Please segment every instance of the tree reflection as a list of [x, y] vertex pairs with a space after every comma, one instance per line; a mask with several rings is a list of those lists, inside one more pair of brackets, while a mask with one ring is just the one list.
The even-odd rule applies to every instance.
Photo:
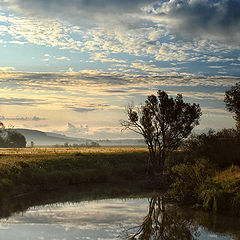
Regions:
[[149, 202], [148, 214], [145, 217], [142, 224], [139, 226], [134, 227], [124, 231], [122, 234], [121, 239], [136, 240], [193, 240], [198, 239], [199, 233], [197, 230], [198, 229], [192, 222], [192, 221], [182, 217], [176, 207], [171, 206], [167, 206], [164, 201], [164, 197], [153, 197], [148, 200]]

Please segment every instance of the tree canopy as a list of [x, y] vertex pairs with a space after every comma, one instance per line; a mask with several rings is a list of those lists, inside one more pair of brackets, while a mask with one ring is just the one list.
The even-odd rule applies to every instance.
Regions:
[[240, 82], [238, 83], [236, 83], [236, 85], [231, 87], [230, 89], [225, 92], [225, 97], [224, 101], [226, 105], [227, 110], [230, 112], [234, 113], [234, 119], [237, 121], [236, 124], [237, 129], [240, 131]]
[[151, 172], [157, 169], [163, 173], [167, 151], [168, 152], [177, 149], [184, 138], [188, 137], [194, 127], [199, 124], [199, 119], [201, 115], [201, 110], [198, 104], [185, 103], [181, 94], [178, 94], [174, 100], [171, 96], [170, 98], [165, 91], [158, 90], [157, 96], [153, 95], [148, 96], [145, 104], [135, 111], [132, 105], [127, 106], [127, 112], [128, 120], [123, 120], [120, 122], [122, 126], [135, 132], [143, 136], [148, 147], [149, 153], [149, 158], [148, 167]]

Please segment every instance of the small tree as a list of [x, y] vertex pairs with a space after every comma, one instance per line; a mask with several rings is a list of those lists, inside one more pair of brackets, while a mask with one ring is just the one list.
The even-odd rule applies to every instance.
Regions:
[[234, 113], [234, 115], [233, 117], [236, 121], [236, 127], [239, 132], [240, 130], [240, 82], [238, 83], [236, 83], [236, 85], [231, 87], [229, 91], [228, 89], [225, 93], [225, 97], [224, 101], [226, 105], [227, 110], [230, 112]]
[[153, 95], [148, 96], [144, 106], [143, 104], [137, 111], [133, 109], [133, 106], [127, 106], [127, 112], [128, 120], [123, 120], [119, 123], [126, 129], [129, 129], [143, 136], [148, 147], [149, 153], [148, 169], [152, 175], [156, 170], [163, 174], [167, 152], [177, 149], [181, 143], [183, 139], [187, 137], [195, 126], [199, 124], [199, 120], [201, 113], [200, 107], [196, 104], [184, 103], [181, 93], [177, 95], [176, 99], [169, 97], [166, 92], [159, 90], [157, 96]]
[[7, 142], [7, 147], [21, 148], [25, 148], [26, 146], [26, 140], [25, 136], [18, 132], [14, 131], [8, 131], [8, 136], [6, 140]]

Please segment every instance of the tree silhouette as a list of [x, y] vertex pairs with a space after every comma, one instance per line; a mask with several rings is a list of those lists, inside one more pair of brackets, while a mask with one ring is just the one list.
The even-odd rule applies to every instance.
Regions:
[[199, 124], [199, 119], [201, 115], [201, 110], [199, 106], [200, 105], [187, 103], [184, 102], [181, 94], [178, 94], [174, 100], [171, 96], [170, 98], [165, 91], [158, 90], [157, 96], [153, 95], [148, 96], [145, 104], [136, 110], [130, 104], [127, 108], [127, 112], [128, 120], [121, 120], [120, 124], [125, 128], [142, 135], [143, 136], [148, 147], [149, 153], [148, 169], [151, 174], [157, 171], [163, 174], [165, 163], [167, 153], [178, 148], [184, 138], [188, 137], [194, 127]]
[[19, 133], [16, 131], [11, 130], [7, 130], [2, 122], [0, 122], [0, 147], [7, 148], [11, 147], [16, 148], [22, 148], [26, 147], [26, 140], [25, 136], [20, 133]]
[[225, 97], [224, 101], [226, 105], [227, 110], [230, 112], [234, 113], [234, 116], [233, 116], [236, 121], [236, 127], [239, 132], [240, 130], [240, 82], [238, 83], [236, 83], [236, 85], [231, 87], [230, 89], [225, 92]]
[[26, 141], [25, 136], [22, 135], [22, 134], [15, 131], [8, 131], [8, 136], [6, 140], [7, 144], [8, 147], [21, 148], [27, 147], [26, 146]]

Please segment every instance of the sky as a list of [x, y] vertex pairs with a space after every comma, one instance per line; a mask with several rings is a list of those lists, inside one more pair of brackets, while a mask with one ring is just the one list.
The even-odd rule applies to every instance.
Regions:
[[235, 123], [231, 113], [227, 112], [223, 101], [225, 91], [240, 81], [240, 0], [164, 0], [158, 1], [146, 0], [0, 0], [0, 120], [8, 127], [33, 129], [64, 134], [69, 136], [99, 139], [137, 138], [132, 132], [122, 131], [119, 120], [126, 119], [125, 107], [132, 102], [136, 105], [143, 104], [148, 95], [156, 93], [158, 89], [163, 90], [173, 97], [180, 92], [186, 102], [200, 104], [202, 112], [200, 124], [195, 130], [199, 132], [211, 128], [216, 130], [234, 127]]

